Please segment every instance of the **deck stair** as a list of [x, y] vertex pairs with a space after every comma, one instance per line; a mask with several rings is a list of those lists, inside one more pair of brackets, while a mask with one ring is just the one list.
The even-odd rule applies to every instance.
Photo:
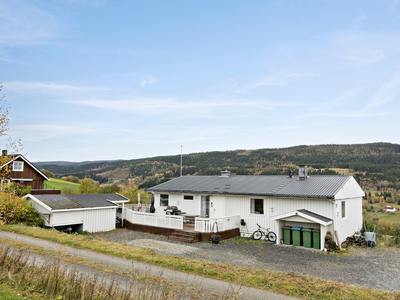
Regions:
[[200, 233], [196, 232], [190, 232], [178, 230], [176, 230], [167, 238], [170, 240], [181, 242], [190, 243], [200, 242]]

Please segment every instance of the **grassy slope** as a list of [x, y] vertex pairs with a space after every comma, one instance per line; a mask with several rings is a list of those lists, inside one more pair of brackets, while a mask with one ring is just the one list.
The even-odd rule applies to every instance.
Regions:
[[60, 190], [65, 187], [68, 187], [78, 191], [79, 187], [79, 184], [61, 180], [59, 179], [51, 178], [49, 182], [48, 180], [46, 183], [48, 189], [60, 189]]
[[14, 288], [11, 287], [5, 284], [0, 284], [0, 299], [15, 300], [25, 299], [28, 300], [38, 300], [45, 299], [45, 297], [43, 296], [26, 294], [26, 292], [22, 292], [21, 290]]
[[94, 238], [93, 236], [75, 235], [70, 235], [54, 230], [48, 230], [35, 227], [29, 227], [18, 225], [3, 225], [0, 229], [50, 240], [78, 248], [87, 249], [116, 256], [162, 266], [168, 268], [202, 276], [232, 282], [238, 284], [267, 290], [278, 293], [308, 299], [400, 299], [400, 293], [365, 288], [322, 279], [314, 277], [300, 275], [293, 272], [288, 273], [256, 269], [244, 267], [214, 263], [206, 260], [193, 260], [177, 256], [171, 256], [160, 254], [151, 249], [141, 248], [126, 245]]

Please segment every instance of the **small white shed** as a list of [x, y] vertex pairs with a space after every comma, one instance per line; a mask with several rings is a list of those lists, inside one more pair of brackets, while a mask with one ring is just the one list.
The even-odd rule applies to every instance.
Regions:
[[123, 204], [129, 202], [129, 199], [119, 194], [69, 194], [47, 195], [33, 195], [29, 194], [24, 197], [30, 202], [39, 213], [40, 217], [45, 221], [45, 226], [59, 228], [68, 226], [72, 227], [77, 231], [99, 232], [115, 230], [116, 226], [116, 212], [119, 203]]

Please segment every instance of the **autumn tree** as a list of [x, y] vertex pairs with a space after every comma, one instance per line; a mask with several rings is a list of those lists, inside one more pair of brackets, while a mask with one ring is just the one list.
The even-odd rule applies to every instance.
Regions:
[[[7, 134], [9, 123], [9, 106], [5, 99], [5, 95], [4, 94], [0, 96], [0, 137], [8, 136], [7, 143], [3, 149], [7, 149], [9, 152], [16, 153], [22, 149], [22, 145], [21, 138], [15, 141]], [[4, 166], [12, 157], [8, 155], [0, 155], [0, 179], [8, 179], [10, 171], [10, 165]], [[0, 93], [2, 90], [2, 86], [0, 82]]]
[[54, 173], [51, 172], [45, 169], [40, 169], [40, 173], [41, 172], [46, 176], [49, 178], [55, 178], [55, 177]]
[[79, 193], [82, 194], [95, 194], [99, 192], [99, 182], [94, 180], [90, 178], [84, 178], [81, 182], [79, 188]]

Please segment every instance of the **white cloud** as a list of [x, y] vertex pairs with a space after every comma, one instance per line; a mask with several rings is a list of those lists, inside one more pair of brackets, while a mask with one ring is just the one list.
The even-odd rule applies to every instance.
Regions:
[[247, 86], [247, 87], [234, 91], [234, 93], [243, 93], [249, 90], [250, 90], [263, 86], [272, 86], [281, 85], [284, 83], [275, 81], [275, 78], [271, 77], [268, 78], [265, 78], [253, 84]]
[[382, 36], [376, 35], [354, 34], [345, 34], [335, 39], [333, 43], [336, 48], [335, 50], [344, 58], [362, 66], [369, 65], [377, 62], [386, 58], [386, 54], [392, 52], [398, 52], [400, 49], [400, 38], [396, 36]]
[[293, 106], [294, 104], [286, 102], [260, 101], [244, 100], [232, 100], [214, 101], [210, 100], [200, 101], [179, 101], [173, 98], [135, 98], [137, 99], [121, 100], [89, 99], [85, 100], [73, 100], [63, 101], [61, 102], [93, 107], [113, 110], [117, 110], [135, 113], [158, 114], [164, 114], [167, 112], [185, 112], [194, 111], [198, 114], [207, 111], [214, 111], [220, 108], [226, 110], [241, 108], [241, 109], [245, 108], [261, 110], [272, 110], [284, 106]]
[[34, 125], [21, 125], [13, 126], [10, 130], [10, 136], [23, 136], [25, 141], [39, 141], [51, 139], [56, 138], [62, 136], [75, 134], [90, 133], [94, 132], [94, 129], [92, 129], [88, 126], [76, 126], [53, 124], [38, 124]]
[[361, 23], [367, 19], [367, 17], [363, 12], [363, 14], [356, 18], [354, 22], [357, 23]]
[[26, 1], [20, 0], [4, 0], [0, 2], [0, 45], [12, 46], [19, 45], [43, 43], [59, 35], [59, 29], [55, 17], [37, 8]]
[[30, 82], [3, 82], [3, 86], [9, 90], [22, 93], [31, 92], [45, 93], [60, 92], [72, 92], [95, 91], [103, 91], [110, 90], [106, 87], [99, 87], [77, 86], [65, 84], [52, 83]]
[[288, 77], [312, 77], [316, 76], [314, 74], [306, 73], [290, 73], [286, 74], [283, 76]]
[[375, 107], [379, 107], [391, 102], [395, 99], [399, 97], [400, 93], [400, 75], [398, 75], [393, 78], [388, 83], [384, 84], [373, 98], [368, 104], [367, 106], [368, 108]]
[[148, 76], [144, 78], [141, 81], [141, 86], [144, 87], [147, 85], [151, 85], [151, 84], [159, 82], [159, 79], [155, 78], [151, 76]]

